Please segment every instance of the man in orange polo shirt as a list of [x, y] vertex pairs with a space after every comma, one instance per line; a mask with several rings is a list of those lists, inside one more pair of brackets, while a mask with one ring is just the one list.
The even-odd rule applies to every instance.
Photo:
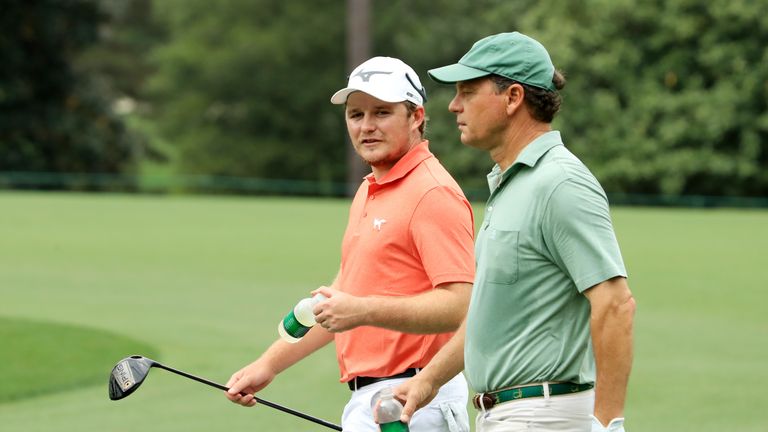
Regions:
[[[416, 73], [402, 61], [388, 57], [374, 57], [357, 67], [350, 76], [347, 87], [336, 92], [330, 100], [335, 104], [344, 104], [347, 128], [355, 151], [372, 167], [372, 173], [365, 177], [352, 203], [347, 227], [342, 244], [341, 267], [333, 283], [315, 290], [329, 298], [315, 306], [317, 324], [295, 345], [278, 340], [260, 358], [231, 376], [227, 398], [246, 407], [255, 404], [251, 396], [239, 396], [240, 392], [252, 393], [262, 390], [279, 373], [334, 340], [342, 379], [353, 392], [342, 416], [342, 429], [351, 432], [379, 431], [371, 413], [371, 399], [382, 387], [395, 386], [418, 372], [450, 338], [461, 323], [466, 312], [474, 275], [473, 237], [474, 229], [471, 207], [457, 184], [430, 151], [423, 135], [426, 120], [423, 105], [427, 96]], [[410, 421], [410, 431], [469, 431], [467, 408], [467, 386], [463, 376], [459, 374], [442, 387], [428, 409], [419, 411]]]

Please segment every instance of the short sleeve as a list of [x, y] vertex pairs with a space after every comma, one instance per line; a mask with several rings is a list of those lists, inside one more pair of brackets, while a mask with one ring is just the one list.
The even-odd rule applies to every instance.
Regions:
[[423, 196], [415, 210], [410, 225], [410, 229], [415, 251], [419, 256], [425, 271], [434, 287], [448, 282], [463, 282], [472, 283], [474, 279], [474, 225], [472, 209], [466, 198], [447, 187], [442, 186], [431, 189]]
[[607, 198], [596, 180], [592, 181], [568, 179], [559, 184], [552, 193], [547, 203], [542, 220], [542, 233], [545, 246], [558, 266], [569, 275], [580, 292], [613, 277], [627, 275], [610, 217]]

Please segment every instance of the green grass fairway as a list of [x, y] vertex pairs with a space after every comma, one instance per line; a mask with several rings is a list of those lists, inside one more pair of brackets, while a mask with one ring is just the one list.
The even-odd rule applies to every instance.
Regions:
[[120, 335], [99, 330], [75, 326], [6, 318], [0, 317], [0, 339], [9, 347], [3, 350], [0, 359], [0, 403], [18, 400], [59, 391], [66, 391], [77, 387], [103, 384], [104, 378], [99, 366], [123, 355], [127, 352], [140, 352], [151, 357], [158, 350], [146, 344], [137, 342]]
[[[0, 431], [186, 431], [250, 430], [265, 432], [320, 431], [324, 428], [265, 407], [243, 408], [229, 403], [219, 391], [156, 369], [133, 396], [115, 403], [107, 398], [107, 376], [117, 361], [130, 354], [155, 356], [166, 364], [223, 383], [236, 370], [252, 360], [275, 339], [278, 320], [300, 298], [335, 276], [348, 204], [347, 200], [58, 194], [0, 192], [0, 364], [0, 392], [15, 395], [0, 399]], [[768, 431], [767, 397], [768, 321], [764, 309], [768, 299], [768, 211], [617, 208], [612, 213], [639, 307], [636, 324], [636, 354], [627, 410], [628, 432], [684, 431]], [[278, 377], [260, 396], [336, 423], [350, 391], [339, 384], [334, 350], [329, 346]]]

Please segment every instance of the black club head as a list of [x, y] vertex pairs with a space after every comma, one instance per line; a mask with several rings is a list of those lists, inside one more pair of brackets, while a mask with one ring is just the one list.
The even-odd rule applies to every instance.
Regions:
[[111, 400], [119, 400], [128, 396], [136, 390], [145, 379], [150, 369], [155, 363], [153, 360], [138, 355], [134, 355], [126, 358], [117, 363], [110, 374], [109, 383], [109, 396]]

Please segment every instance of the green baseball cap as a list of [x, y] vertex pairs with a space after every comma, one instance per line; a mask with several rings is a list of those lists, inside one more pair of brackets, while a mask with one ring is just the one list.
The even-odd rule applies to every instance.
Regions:
[[467, 53], [455, 64], [429, 70], [428, 75], [435, 81], [446, 84], [470, 80], [493, 74], [499, 75], [521, 83], [552, 91], [556, 90], [552, 81], [555, 73], [555, 69], [547, 51], [541, 43], [519, 32], [494, 34], [477, 41]]

